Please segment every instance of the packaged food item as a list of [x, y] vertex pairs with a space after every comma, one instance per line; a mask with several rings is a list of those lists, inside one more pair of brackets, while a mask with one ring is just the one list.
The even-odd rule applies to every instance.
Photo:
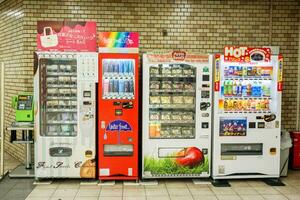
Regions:
[[173, 120], [180, 121], [182, 120], [182, 113], [180, 112], [173, 112], [171, 115], [171, 119]]
[[173, 104], [183, 104], [184, 103], [183, 98], [183, 96], [173, 96], [172, 98]]
[[55, 125], [48, 125], [48, 132], [58, 132], [59, 131], [59, 127]]
[[153, 75], [159, 75], [159, 67], [157, 66], [151, 66], [150, 69], [150, 74]]
[[170, 121], [171, 119], [171, 112], [166, 111], [162, 111], [164, 112], [161, 112], [161, 120], [164, 121]]
[[186, 82], [185, 84], [184, 82], [184, 87], [182, 87], [186, 90], [194, 90], [194, 86], [193, 83], [190, 83]]
[[160, 104], [161, 103], [160, 98], [159, 96], [150, 96], [150, 104]]
[[182, 71], [182, 74], [186, 76], [190, 76], [194, 75], [194, 69], [193, 69], [190, 67], [184, 67]]
[[166, 90], [171, 90], [172, 88], [172, 82], [170, 81], [162, 81], [161, 84], [161, 89]]
[[173, 83], [173, 89], [178, 90], [182, 90], [184, 87], [184, 83], [182, 82], [177, 81]]
[[52, 101], [47, 101], [46, 105], [49, 107], [55, 107], [59, 105], [59, 101], [57, 100], [50, 100]]
[[61, 84], [68, 84], [72, 81], [73, 82], [72, 80], [75, 78], [74, 82], [76, 82], [76, 77], [70, 77], [64, 76], [60, 76], [59, 75], [58, 80], [60, 83]]
[[179, 65], [173, 65], [172, 70], [171, 68], [172, 74], [172, 76], [181, 76], [182, 74], [182, 67]]
[[150, 117], [149, 115], [150, 120], [160, 120], [160, 112], [156, 111], [158, 112], [150, 112]]
[[172, 73], [171, 68], [169, 65], [163, 65], [161, 69], [161, 74], [165, 76], [171, 76]]
[[57, 72], [58, 70], [58, 65], [47, 65], [47, 71], [50, 72]]
[[181, 127], [172, 127], [172, 136], [177, 137], [181, 137]]
[[61, 119], [64, 121], [68, 121], [72, 120], [72, 114], [70, 113], [62, 113], [61, 115]]
[[59, 77], [47, 77], [47, 84], [59, 84], [57, 83], [59, 79], [57, 78]]
[[72, 128], [71, 127], [73, 126], [67, 125], [61, 125], [61, 128], [62, 132], [70, 132]]
[[60, 91], [56, 88], [48, 88], [47, 91], [47, 95], [50, 96], [57, 96], [58, 91]]
[[160, 124], [156, 124], [157, 123], [153, 124], [150, 124], [149, 129], [149, 134], [150, 138], [154, 138], [162, 136], [161, 135]]
[[167, 138], [171, 136], [171, 129], [169, 128], [165, 128], [161, 129], [160, 133], [161, 137]]
[[184, 103], [187, 104], [194, 104], [194, 97], [192, 96], [184, 96], [183, 99]]
[[150, 89], [157, 90], [161, 89], [160, 88], [160, 81], [150, 81]]
[[194, 115], [193, 112], [183, 112], [181, 116], [182, 116], [182, 120], [188, 121], [192, 121], [194, 119]]
[[171, 104], [171, 96], [162, 96], [160, 97], [161, 99], [161, 104]]
[[181, 130], [182, 136], [188, 138], [193, 138], [194, 137], [193, 128], [189, 127], [183, 127]]

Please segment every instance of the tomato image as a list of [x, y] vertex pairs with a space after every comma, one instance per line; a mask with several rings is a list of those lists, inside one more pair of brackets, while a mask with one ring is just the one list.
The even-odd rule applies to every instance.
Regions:
[[196, 147], [189, 147], [187, 148], [180, 150], [182, 151], [177, 152], [176, 156], [178, 156], [176, 159], [176, 163], [180, 166], [190, 167], [194, 167], [198, 165], [203, 163], [204, 159], [204, 156], [201, 150]]

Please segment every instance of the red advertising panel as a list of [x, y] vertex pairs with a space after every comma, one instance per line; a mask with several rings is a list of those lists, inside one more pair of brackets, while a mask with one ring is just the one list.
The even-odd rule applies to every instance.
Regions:
[[271, 49], [269, 48], [253, 48], [241, 46], [237, 47], [238, 46], [225, 46], [224, 51], [224, 61], [227, 62], [242, 62], [261, 61], [270, 62], [271, 56]]
[[54, 21], [37, 21], [37, 47], [38, 51], [48, 51], [71, 52], [97, 52], [96, 31], [96, 22], [88, 22]]

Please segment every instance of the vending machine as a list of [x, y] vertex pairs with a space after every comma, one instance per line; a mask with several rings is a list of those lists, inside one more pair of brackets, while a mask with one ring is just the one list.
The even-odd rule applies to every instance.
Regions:
[[143, 59], [143, 119], [142, 177], [146, 179], [157, 178], [178, 178], [201, 177], [209, 177], [211, 164], [210, 157], [211, 157], [212, 99], [212, 55], [199, 54], [182, 51], [172, 51], [168, 52], [153, 52], [144, 54]]
[[95, 149], [95, 130], [96, 86], [98, 79], [98, 53], [94, 53], [40, 52], [36, 52], [36, 58], [35, 73], [34, 77], [35, 125], [35, 175], [37, 179], [42, 178], [95, 178], [96, 174]]
[[138, 88], [139, 65], [138, 42], [138, 33], [132, 32], [104, 32], [99, 34], [99, 65], [98, 108], [98, 156], [99, 180], [138, 180], [138, 138], [139, 132], [138, 125], [139, 99]]
[[215, 55], [214, 88], [214, 113], [213, 158], [213, 179], [257, 178], [278, 178], [280, 174], [280, 147], [281, 105], [283, 58], [279, 55], [271, 55], [270, 48], [229, 47], [225, 47], [225, 55]]

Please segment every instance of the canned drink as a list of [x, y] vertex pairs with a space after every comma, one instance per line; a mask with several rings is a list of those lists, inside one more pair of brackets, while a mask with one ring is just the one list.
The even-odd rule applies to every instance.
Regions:
[[124, 65], [124, 74], [128, 74], [129, 69], [128, 62], [127, 61], [123, 61]]
[[119, 61], [115, 61], [114, 66], [114, 73], [119, 73]]
[[128, 61], [128, 66], [129, 64], [128, 71], [131, 75], [132, 73], [133, 75], [133, 61], [129, 60], [131, 61]]
[[103, 84], [103, 95], [107, 95], [109, 92], [109, 80], [108, 79], [104, 79]]
[[121, 79], [119, 81], [119, 94], [124, 94], [125, 88], [124, 81], [125, 80]]
[[119, 64], [119, 71], [120, 75], [122, 73], [124, 73], [124, 65], [123, 61], [120, 61]]
[[114, 93], [118, 93], [119, 91], [119, 81], [120, 80], [117, 79], [113, 80], [113, 91]]
[[134, 90], [134, 87], [133, 80], [129, 80], [129, 92], [133, 94]]
[[103, 64], [103, 74], [106, 74], [108, 71], [108, 64], [104, 59]]
[[113, 88], [114, 80], [110, 79], [109, 81], [109, 85], [108, 92], [111, 93], [114, 91], [114, 86]]
[[127, 93], [130, 91], [130, 85], [129, 80], [124, 80], [124, 92]]

